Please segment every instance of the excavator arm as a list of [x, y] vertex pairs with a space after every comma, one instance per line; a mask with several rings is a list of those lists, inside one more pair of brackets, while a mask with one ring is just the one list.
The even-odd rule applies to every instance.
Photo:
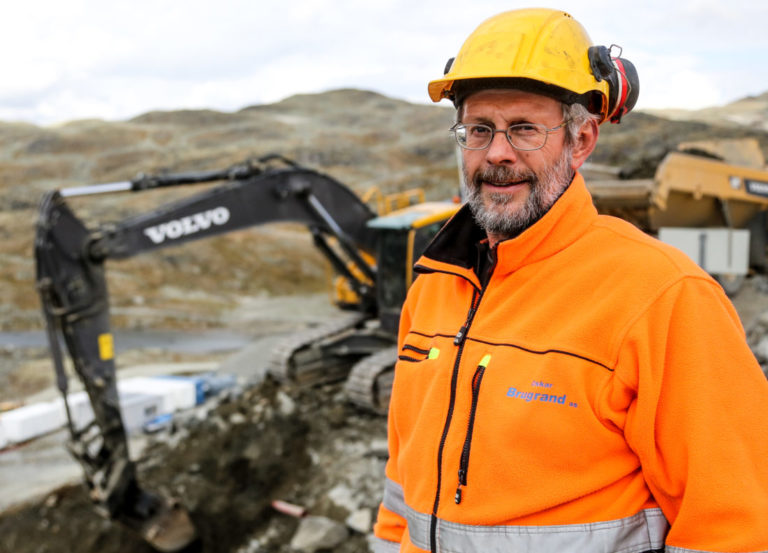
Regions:
[[[113, 340], [109, 322], [109, 305], [104, 264], [105, 260], [127, 258], [148, 251], [270, 222], [291, 221], [305, 224], [312, 233], [316, 244], [360, 299], [355, 307], [363, 317], [374, 317], [376, 308], [375, 295], [376, 269], [365, 261], [360, 252], [373, 252], [375, 246], [372, 232], [365, 223], [376, 215], [354, 193], [334, 179], [274, 155], [220, 171], [143, 176], [129, 182], [64, 189], [46, 194], [41, 203], [35, 243], [38, 286], [59, 389], [64, 396], [71, 438], [69, 450], [81, 464], [92, 498], [102, 513], [135, 529], [159, 551], [178, 551], [193, 541], [195, 533], [187, 512], [174, 501], [143, 489], [138, 482], [134, 465], [129, 458], [126, 434], [119, 408]], [[129, 191], [137, 192], [162, 187], [192, 184], [225, 180], [225, 183], [177, 202], [114, 224], [103, 224], [94, 229], [86, 228], [67, 204], [68, 197]], [[66, 401], [68, 388], [62, 342], [93, 406], [94, 420], [84, 428], [75, 427]], [[276, 157], [284, 162], [281, 168], [269, 166]]]
[[[362, 257], [360, 251], [372, 252], [375, 246], [373, 233], [365, 223], [376, 215], [348, 188], [334, 179], [281, 158], [289, 167], [264, 170], [261, 165], [278, 157], [269, 155], [256, 163], [237, 165], [229, 170], [140, 177], [131, 183], [131, 190], [138, 191], [169, 186], [225, 180], [230, 182], [216, 188], [148, 213], [128, 219], [115, 225], [105, 226], [90, 237], [87, 255], [95, 260], [127, 258], [148, 251], [271, 222], [289, 221], [306, 224], [319, 246], [337, 271], [350, 281], [350, 285], [362, 298], [366, 308], [372, 307], [372, 289], [363, 281], [375, 281], [374, 271]], [[62, 197], [115, 191], [115, 184], [76, 188], [63, 191]], [[354, 276], [347, 268], [347, 261], [351, 261], [364, 275], [364, 279]], [[340, 252], [329, 245], [330, 236], [340, 245]]]

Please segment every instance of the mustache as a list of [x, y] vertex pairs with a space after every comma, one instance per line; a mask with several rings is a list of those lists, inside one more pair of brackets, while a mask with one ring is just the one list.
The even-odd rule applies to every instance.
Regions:
[[490, 166], [477, 170], [472, 179], [472, 183], [478, 188], [483, 181], [492, 182], [509, 182], [525, 180], [530, 181], [531, 185], [535, 186], [538, 181], [536, 174], [531, 169], [519, 169], [503, 166]]

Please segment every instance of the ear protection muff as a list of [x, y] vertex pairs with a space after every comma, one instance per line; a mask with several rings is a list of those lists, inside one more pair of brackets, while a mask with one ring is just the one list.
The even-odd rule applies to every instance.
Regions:
[[627, 59], [620, 57], [621, 51], [619, 46], [619, 56], [613, 57], [611, 51], [615, 45], [612, 45], [610, 49], [604, 46], [593, 46], [588, 49], [588, 56], [591, 70], [597, 81], [607, 80], [609, 87], [608, 107], [606, 119], [613, 123], [619, 123], [622, 117], [628, 113], [635, 106], [639, 93], [639, 78], [635, 66]]
[[449, 74], [447, 73], [451, 70], [454, 60], [455, 62], [455, 57], [451, 57], [447, 62], [444, 69], [443, 74], [444, 75]]

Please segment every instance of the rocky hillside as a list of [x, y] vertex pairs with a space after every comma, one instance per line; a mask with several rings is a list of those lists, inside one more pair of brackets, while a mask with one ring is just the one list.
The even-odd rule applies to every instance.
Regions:
[[[454, 195], [456, 184], [455, 156], [446, 135], [452, 115], [449, 109], [413, 105], [364, 91], [342, 90], [319, 95], [293, 97], [277, 104], [250, 107], [233, 114], [208, 111], [151, 112], [126, 122], [78, 121], [56, 127], [41, 128], [30, 125], [0, 123], [0, 294], [0, 330], [39, 328], [38, 303], [34, 293], [33, 240], [37, 204], [44, 191], [69, 186], [129, 180], [141, 173], [171, 172], [222, 169], [244, 160], [275, 152], [337, 178], [360, 194], [377, 185], [384, 193], [423, 186], [432, 198]], [[108, 269], [116, 326], [215, 326], [219, 310], [231, 307], [238, 296], [318, 290], [325, 286], [326, 268], [304, 229], [284, 225], [258, 228], [113, 264]], [[131, 213], [144, 213], [192, 191], [178, 190], [72, 200], [72, 205], [88, 225], [123, 219]], [[199, 303], [210, 316], [196, 314], [189, 301]]]
[[[412, 104], [361, 90], [339, 90], [320, 94], [294, 96], [276, 104], [251, 106], [231, 114], [207, 110], [146, 113], [129, 121], [111, 122], [86, 120], [45, 128], [22, 124], [0, 123], [0, 292], [0, 330], [40, 328], [39, 306], [34, 290], [32, 247], [37, 204], [44, 191], [69, 186], [129, 180], [141, 173], [216, 169], [274, 152], [335, 177], [360, 194], [375, 186], [386, 193], [422, 186], [430, 199], [447, 198], [457, 191], [456, 155], [447, 131], [454, 115], [450, 107]], [[166, 327], [216, 327], [220, 311], [230, 309], [241, 296], [321, 290], [326, 282], [326, 266], [303, 229], [286, 224], [254, 229], [138, 257], [128, 261], [110, 263], [109, 274], [115, 326]], [[716, 125], [698, 121], [673, 121], [642, 113], [633, 113], [620, 125], [605, 125], [592, 162], [623, 166], [627, 177], [651, 176], [658, 161], [681, 141], [726, 137], [755, 137], [768, 157], [768, 132], [755, 127], [727, 125], [722, 122], [737, 113], [765, 117], [765, 109], [749, 111], [748, 106], [763, 106], [757, 99], [725, 108]], [[178, 190], [72, 200], [72, 204], [88, 225], [112, 221], [146, 211], [189, 192]]]
[[768, 130], [768, 91], [759, 95], [746, 97], [723, 106], [712, 107], [696, 110], [651, 110], [652, 114], [665, 118], [675, 120], [697, 121], [722, 126], [728, 126], [745, 127], [764, 131]]

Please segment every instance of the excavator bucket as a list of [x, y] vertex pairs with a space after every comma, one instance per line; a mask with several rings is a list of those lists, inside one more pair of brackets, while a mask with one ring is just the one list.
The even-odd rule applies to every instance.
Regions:
[[166, 505], [152, 518], [143, 522], [139, 530], [142, 537], [153, 547], [158, 551], [172, 553], [181, 551], [193, 544], [197, 537], [195, 528], [186, 509], [174, 502]]
[[109, 513], [99, 509], [103, 515], [107, 515], [138, 534], [157, 551], [171, 553], [192, 550], [197, 538], [197, 532], [188, 512], [178, 501], [140, 487], [136, 480], [132, 479], [120, 497], [120, 503]]

